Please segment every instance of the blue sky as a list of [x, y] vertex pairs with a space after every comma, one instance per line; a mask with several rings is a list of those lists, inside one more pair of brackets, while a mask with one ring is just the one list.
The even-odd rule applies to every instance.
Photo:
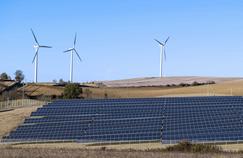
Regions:
[[12, 76], [15, 70], [19, 69], [23, 70], [26, 77], [26, 81], [33, 81], [34, 71], [34, 65], [32, 61], [34, 54], [33, 45], [34, 41], [29, 28], [33, 28], [40, 43], [53, 46], [53, 49], [42, 49], [39, 53], [39, 81], [50, 81], [62, 78], [67, 81], [69, 77], [69, 68], [70, 54], [61, 53], [62, 51], [72, 46], [74, 35], [77, 31], [77, 49], [80, 55], [83, 59], [83, 62], [78, 62], [78, 58], [75, 56], [74, 69], [74, 80], [78, 81], [109, 80], [140, 77], [152, 77], [159, 75], [159, 47], [152, 39], [157, 38], [160, 40], [165, 40], [167, 36], [171, 36], [167, 46], [167, 60], [164, 66], [164, 71], [166, 76], [210, 76], [243, 77], [243, 19], [243, 1], [239, 0], [205, 0], [201, 1], [189, 0], [172, 0], [168, 1], [162, 0], [91, 0], [87, 1], [81, 0], [51, 0], [32, 1], [28, 0], [11, 0], [0, 2], [0, 72], [6, 72]]

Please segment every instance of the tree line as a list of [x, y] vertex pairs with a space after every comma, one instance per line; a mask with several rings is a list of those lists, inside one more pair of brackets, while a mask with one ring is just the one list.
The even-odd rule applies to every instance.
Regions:
[[[20, 83], [24, 80], [25, 76], [22, 70], [16, 70], [14, 74], [14, 79], [16, 82], [20, 82]], [[4, 72], [0, 74], [0, 80], [12, 80], [11, 76], [9, 75], [5, 72]]]

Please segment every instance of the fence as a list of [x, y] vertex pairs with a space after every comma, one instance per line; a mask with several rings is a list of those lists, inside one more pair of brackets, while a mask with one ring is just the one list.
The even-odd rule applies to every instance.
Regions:
[[47, 103], [46, 101], [42, 101], [31, 99], [16, 99], [18, 100], [13, 100], [1, 101], [0, 104], [0, 110], [10, 109], [13, 108], [23, 107], [30, 106], [38, 106], [43, 105]]

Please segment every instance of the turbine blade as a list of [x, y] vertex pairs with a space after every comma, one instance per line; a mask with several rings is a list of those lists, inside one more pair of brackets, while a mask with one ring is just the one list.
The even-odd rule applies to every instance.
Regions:
[[34, 61], [38, 53], [39, 48], [37, 48], [36, 52], [32, 61], [33, 64], [34, 62]]
[[36, 43], [39, 45], [39, 44], [33, 30], [31, 29], [32, 34]]
[[77, 49], [73, 49], [77, 55], [80, 61], [82, 61], [81, 57], [79, 55], [76, 50]]
[[46, 46], [43, 45], [38, 47], [42, 48], [53, 48], [51, 46], [47, 46]]
[[166, 44], [168, 41], [170, 37], [168, 37], [165, 41], [164, 43]]
[[153, 39], [161, 45], [163, 46], [165, 45], [156, 39]]
[[73, 50], [73, 48], [69, 49], [68, 49], [64, 51], [64, 53], [69, 52]]
[[75, 33], [74, 44], [74, 48], [76, 44], [76, 41], [77, 33]]

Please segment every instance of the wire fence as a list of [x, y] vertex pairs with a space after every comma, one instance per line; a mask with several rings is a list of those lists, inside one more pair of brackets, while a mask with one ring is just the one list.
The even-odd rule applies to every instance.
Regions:
[[0, 104], [0, 110], [5, 110], [15, 108], [30, 106], [38, 106], [42, 105], [47, 104], [47, 101], [43, 101], [31, 99], [19, 99], [15, 100], [11, 100], [1, 101]]

